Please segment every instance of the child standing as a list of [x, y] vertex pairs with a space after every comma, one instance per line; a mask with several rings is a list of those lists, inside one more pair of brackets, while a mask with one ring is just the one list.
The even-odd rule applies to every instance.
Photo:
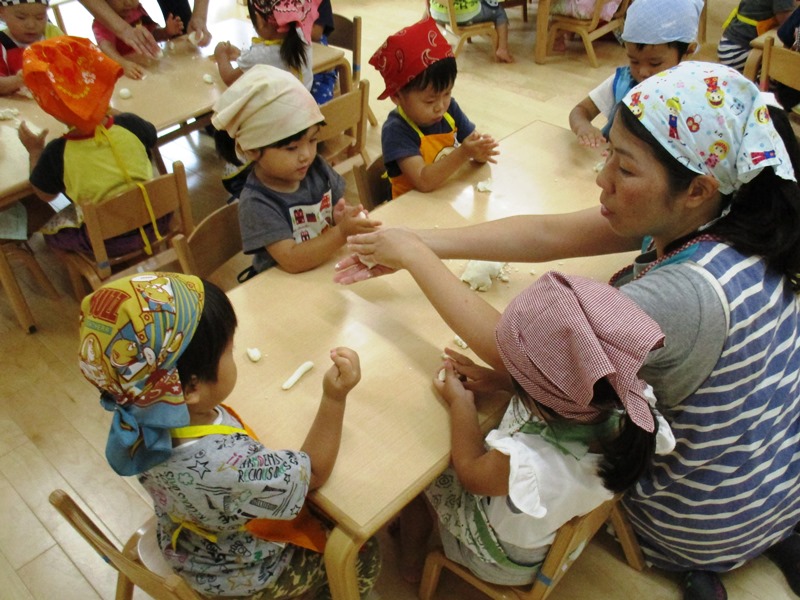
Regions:
[[48, 21], [47, 14], [49, 0], [32, 0], [28, 2], [21, 0], [0, 0], [0, 18], [5, 22], [5, 26], [0, 32], [0, 95], [6, 95], [14, 93], [23, 86], [23, 79], [21, 74], [23, 50], [31, 44], [43, 40], [63, 35], [60, 29]]
[[[460, 0], [455, 2], [456, 20], [459, 25], [468, 25], [490, 21], [494, 23], [498, 38], [498, 46], [495, 52], [495, 57], [499, 62], [510, 63], [515, 61], [508, 48], [508, 32], [509, 28], [507, 15], [502, 5], [502, 0]], [[429, 13], [437, 21], [441, 23], [449, 23], [449, 11], [446, 3], [438, 0], [429, 0]]]
[[379, 223], [362, 215], [363, 207], [346, 205], [344, 199], [344, 181], [317, 152], [317, 135], [323, 122], [323, 117], [314, 99], [297, 78], [285, 71], [266, 65], [255, 65], [225, 91], [215, 105], [212, 123], [216, 128], [225, 130], [235, 141], [237, 154], [252, 162], [241, 194], [239, 212], [244, 252], [253, 255], [251, 275], [276, 265], [291, 273], [307, 271], [327, 261], [345, 242], [346, 237], [355, 233], [373, 231]]
[[731, 13], [723, 25], [723, 31], [717, 49], [719, 62], [736, 69], [741, 72], [751, 51], [750, 42], [757, 37], [768, 30], [780, 26], [790, 15], [797, 6], [796, 0], [741, 0], [738, 5]]
[[[160, 27], [148, 14], [138, 0], [107, 0], [110, 7], [116, 13], [127, 23], [134, 27], [143, 27], [149, 31], [157, 41], [164, 41], [181, 34], [184, 28], [184, 24], [180, 18], [170, 13], [166, 18], [165, 28]], [[125, 75], [133, 79], [141, 79], [145, 73], [143, 67], [137, 61], [139, 55], [110, 29], [96, 18], [91, 25], [98, 45], [102, 51], [116, 61], [123, 67]]]
[[491, 136], [478, 133], [451, 95], [457, 72], [456, 62], [452, 50], [432, 18], [426, 18], [390, 36], [368, 61], [381, 73], [387, 87], [378, 99], [390, 98], [397, 108], [390, 113], [382, 128], [381, 137], [383, 156], [395, 198], [412, 189], [428, 192], [438, 188], [463, 165], [472, 160], [479, 162], [495, 162], [498, 144]]
[[[694, 53], [697, 47], [696, 41], [699, 19], [703, 6], [703, 0], [675, 0], [670, 2], [667, 11], [662, 0], [637, 0], [628, 7], [622, 36], [629, 59], [629, 66], [617, 68], [615, 73], [590, 92], [588, 96], [573, 108], [569, 115], [569, 124], [582, 146], [599, 147], [605, 145], [618, 102], [638, 83], [659, 72], [675, 66], [688, 54]], [[593, 125], [592, 121], [602, 113], [608, 120], [602, 131]]]
[[[300, 451], [267, 449], [232, 410], [222, 404], [234, 388], [237, 374], [232, 345], [237, 319], [229, 300], [219, 288], [194, 276], [168, 273], [142, 273], [107, 284], [82, 300], [80, 323], [80, 368], [85, 377], [101, 391], [101, 405], [114, 414], [106, 449], [107, 460], [119, 475], [136, 475], [153, 500], [158, 523], [157, 538], [166, 561], [202, 595], [247, 597], [251, 600], [290, 599], [309, 591], [321, 592], [327, 588], [322, 550], [327, 536], [322, 524], [307, 511], [306, 495], [327, 481], [338, 454], [347, 395], [360, 380], [359, 356], [352, 350], [342, 347], [331, 350], [332, 367], [324, 374], [322, 399], [316, 417]], [[359, 586], [363, 595], [374, 585], [381, 562], [375, 540], [367, 540], [358, 558]]]
[[[25, 83], [42, 109], [69, 127], [69, 132], [45, 145], [47, 129], [35, 135], [24, 122], [20, 125], [19, 137], [29, 153], [31, 169], [30, 182], [38, 197], [47, 202], [63, 192], [73, 203], [52, 217], [41, 230], [49, 246], [66, 251], [92, 252], [92, 248], [81, 215], [74, 204], [77, 200], [97, 202], [137, 182], [146, 181], [153, 177], [150, 150], [156, 145], [157, 135], [154, 125], [135, 115], [126, 112], [110, 117], [108, 110], [115, 83], [122, 74], [122, 68], [85, 38], [62, 36], [33, 44], [24, 51], [23, 75]], [[138, 229], [106, 242], [110, 257], [121, 256], [141, 249], [144, 245], [142, 234]], [[156, 228], [168, 225], [168, 216], [154, 222]], [[154, 240], [153, 224], [145, 228], [146, 236]], [[84, 76], [76, 76], [75, 64], [80, 64]]]
[[[664, 454], [674, 448], [674, 438], [664, 419], [652, 410], [656, 400], [651, 388], [637, 375], [650, 351], [663, 345], [663, 333], [657, 324], [620, 291], [593, 280], [549, 272], [512, 301], [497, 322], [495, 333], [496, 345], [505, 373], [477, 366], [468, 358], [450, 350], [444, 364], [444, 379], [434, 377], [434, 385], [449, 406], [451, 419], [451, 466], [425, 492], [425, 497], [436, 512], [444, 551], [449, 558], [465, 566], [481, 579], [503, 585], [525, 585], [533, 581], [558, 529], [573, 517], [587, 513], [635, 483], [650, 464], [655, 453]], [[416, 581], [430, 530], [429, 513], [419, 499], [404, 512], [400, 525], [402, 570], [406, 578]], [[501, 389], [515, 394], [498, 428], [484, 437], [481, 433], [473, 390], [492, 393]]]
[[[311, 50], [312, 29], [318, 14], [318, 7], [320, 0], [248, 0], [247, 5], [250, 18], [258, 37], [253, 39], [253, 44], [250, 49], [242, 53], [239, 49], [228, 42], [221, 42], [216, 46], [214, 54], [222, 81], [229, 86], [239, 78], [247, 70], [258, 64], [269, 65], [288, 71], [298, 78], [309, 91], [312, 87], [313, 81]], [[234, 67], [232, 61], [237, 61], [238, 66]]]

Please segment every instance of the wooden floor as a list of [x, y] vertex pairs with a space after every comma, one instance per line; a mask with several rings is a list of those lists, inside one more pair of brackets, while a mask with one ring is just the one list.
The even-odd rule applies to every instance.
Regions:
[[[0, 293], [0, 598], [8, 600], [90, 600], [114, 598], [113, 570], [94, 554], [48, 505], [47, 496], [55, 488], [65, 488], [104, 525], [116, 540], [126, 540], [151, 512], [148, 499], [135, 480], [117, 477], [103, 458], [109, 416], [99, 406], [97, 392], [83, 379], [77, 367], [77, 302], [71, 297], [66, 276], [39, 238], [32, 241], [41, 263], [62, 295], [58, 301], [43, 297], [30, 277], [19, 268], [17, 272], [38, 324], [38, 332], [29, 336], [19, 328], [6, 297]], [[529, 23], [522, 22], [519, 8], [510, 9], [510, 46], [518, 61], [510, 66], [492, 62], [488, 41], [480, 39], [465, 47], [458, 61], [460, 71], [453, 95], [480, 130], [501, 138], [534, 120], [543, 120], [566, 127], [569, 109], [626, 58], [621, 47], [603, 40], [595, 45], [602, 67], [592, 70], [579, 43], [571, 44], [566, 55], [551, 57], [545, 66], [533, 63], [535, 15], [532, 9]], [[681, 597], [677, 576], [652, 570], [637, 574], [626, 566], [616, 545], [603, 533], [586, 550], [552, 595], [553, 600], [612, 599], [675, 599]], [[383, 88], [378, 75], [366, 61], [387, 35], [421, 16], [420, 0], [334, 0], [334, 10], [348, 16], [360, 15], [364, 22], [362, 72], [371, 82], [371, 105], [381, 123], [393, 105], [376, 99]], [[166, 161], [181, 159], [186, 164], [195, 217], [201, 217], [227, 200], [219, 180], [220, 164], [206, 135], [196, 134], [191, 138], [171, 143], [162, 150]], [[731, 600], [780, 600], [794, 597], [776, 567], [763, 558], [723, 577]], [[399, 579], [394, 559], [395, 547], [388, 535], [381, 531], [385, 565], [373, 599], [410, 600], [416, 597], [415, 588]], [[735, 1], [711, 0], [708, 41], [699, 56], [713, 61], [721, 22]], [[478, 600], [483, 595], [444, 574], [437, 595], [444, 600]], [[70, 34], [89, 30], [81, 5], [74, 3], [63, 6]], [[218, 19], [232, 16], [237, 10], [232, 0], [212, 0], [212, 11]], [[370, 128], [369, 150], [373, 157], [380, 152], [379, 128]], [[347, 196], [356, 198], [351, 184]]]

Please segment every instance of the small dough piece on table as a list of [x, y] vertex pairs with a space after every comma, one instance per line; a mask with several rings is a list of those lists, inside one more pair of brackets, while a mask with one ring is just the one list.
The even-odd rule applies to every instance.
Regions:
[[119, 92], [119, 97], [123, 99], [128, 99], [132, 97], [132, 94], [129, 88], [121, 88]]
[[248, 357], [251, 362], [257, 362], [263, 357], [261, 352], [258, 348], [252, 347], [254, 348], [247, 348], [246, 352]]
[[215, 83], [214, 82], [214, 79], [212, 75], [207, 73], [203, 75], [203, 79], [206, 83], [211, 84]]
[[467, 349], [468, 345], [460, 336], [456, 335], [455, 335], [454, 339], [454, 343], [458, 346], [463, 349]]
[[505, 263], [501, 262], [470, 260], [467, 264], [465, 269], [460, 279], [469, 284], [472, 290], [481, 291], [487, 291], [492, 286], [492, 278], [498, 278], [501, 274]]
[[439, 381], [444, 382], [446, 378], [446, 369], [442, 368], [438, 373], [438, 379]]
[[287, 390], [291, 388], [302, 376], [313, 368], [314, 364], [312, 361], [307, 361], [300, 365], [297, 369], [282, 385], [282, 390]]

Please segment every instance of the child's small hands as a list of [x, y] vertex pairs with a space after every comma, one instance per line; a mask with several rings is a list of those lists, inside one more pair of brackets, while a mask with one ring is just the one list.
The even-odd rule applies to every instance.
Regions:
[[184, 25], [180, 17], [169, 13], [165, 21], [165, 30], [169, 37], [174, 37], [183, 33], [184, 29]]
[[142, 79], [146, 72], [143, 67], [136, 63], [132, 61], [122, 59], [124, 60], [120, 61], [124, 71], [124, 74], [131, 79], [138, 80]]
[[[440, 368], [436, 372], [433, 379], [435, 389], [451, 408], [455, 403], [464, 402], [474, 405], [474, 396], [473, 392], [467, 389], [464, 385], [450, 360], [445, 360]], [[442, 380], [440, 374], [444, 368], [444, 380]]]
[[503, 390], [513, 391], [513, 385], [508, 374], [489, 368], [477, 365], [468, 357], [450, 348], [446, 348], [445, 352], [456, 374], [462, 381], [465, 389], [478, 393], [490, 393]]
[[238, 59], [241, 53], [240, 49], [236, 46], [227, 41], [225, 42], [219, 42], [215, 47], [214, 54], [216, 62], [225, 61], [234, 61]]
[[18, 135], [21, 142], [29, 153], [36, 152], [41, 152], [45, 145], [46, 138], [48, 134], [49, 130], [45, 129], [38, 134], [34, 134], [24, 121], [22, 121], [19, 126]]
[[580, 128], [575, 132], [580, 145], [592, 148], [600, 148], [606, 146], [607, 142], [600, 129], [589, 124]]
[[500, 153], [498, 149], [499, 144], [491, 135], [478, 133], [474, 131], [462, 141], [462, 145], [469, 156], [473, 160], [480, 163], [490, 162], [496, 164], [494, 157]]
[[334, 221], [340, 228], [345, 239], [350, 236], [375, 231], [382, 223], [363, 215], [364, 210], [361, 205], [347, 205], [342, 197], [334, 208]]
[[330, 357], [334, 364], [326, 372], [323, 379], [323, 394], [335, 400], [345, 401], [348, 394], [361, 379], [360, 360], [358, 354], [352, 349], [345, 347], [337, 347], [330, 351]]

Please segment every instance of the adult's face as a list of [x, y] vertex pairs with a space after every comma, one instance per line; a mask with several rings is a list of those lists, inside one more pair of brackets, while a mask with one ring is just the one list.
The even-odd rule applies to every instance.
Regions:
[[687, 206], [684, 193], [672, 194], [669, 189], [666, 169], [654, 156], [649, 146], [625, 128], [618, 116], [611, 127], [609, 153], [604, 167], [597, 177], [596, 182], [602, 191], [600, 197], [601, 213], [608, 221], [614, 231], [624, 237], [636, 237], [653, 236], [657, 251], [661, 254], [665, 246], [674, 240], [695, 230], [703, 221], [697, 224], [697, 218]]

